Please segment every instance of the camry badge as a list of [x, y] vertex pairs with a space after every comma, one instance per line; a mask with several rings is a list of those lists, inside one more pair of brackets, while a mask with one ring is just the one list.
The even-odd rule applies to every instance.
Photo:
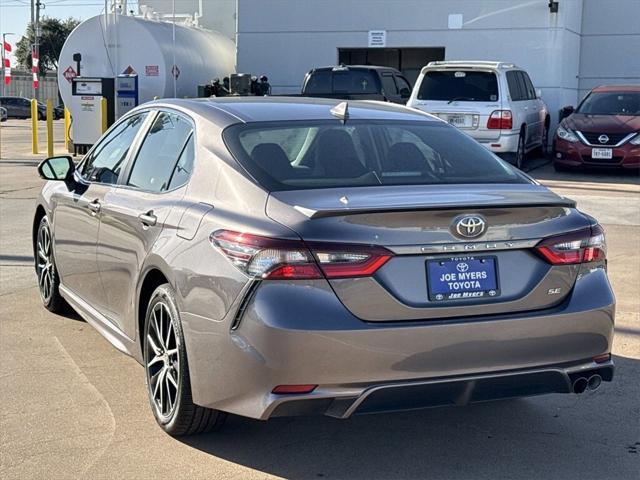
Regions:
[[482, 216], [478, 215], [465, 215], [454, 220], [454, 222], [452, 226], [454, 231], [458, 236], [466, 238], [473, 238], [481, 236], [486, 231], [486, 222]]
[[609, 141], [609, 137], [605, 134], [603, 134], [598, 137], [598, 141], [602, 144], [607, 144]]

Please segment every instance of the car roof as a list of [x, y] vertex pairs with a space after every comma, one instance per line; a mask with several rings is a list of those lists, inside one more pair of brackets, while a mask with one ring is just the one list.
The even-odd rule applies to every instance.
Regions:
[[[193, 99], [169, 99], [150, 102], [141, 106], [175, 107], [181, 110], [194, 113], [211, 121], [223, 127], [227, 125], [239, 123], [274, 121], [317, 120], [326, 120], [337, 119], [329, 110], [346, 100], [317, 98], [277, 96], [271, 97], [239, 97], [220, 97]], [[349, 118], [354, 119], [385, 120], [405, 120], [440, 121], [436, 118], [423, 112], [400, 105], [384, 102], [360, 100], [362, 101], [347, 101], [348, 106]]]
[[428, 63], [422, 70], [422, 72], [428, 69], [442, 69], [453, 68], [451, 69], [466, 68], [472, 69], [476, 68], [480, 69], [511, 70], [523, 70], [512, 62], [494, 61], [476, 61], [472, 60], [468, 61], [457, 60], [455, 61], [433, 61]]
[[316, 67], [310, 70], [311, 72], [325, 70], [335, 70], [339, 71], [344, 70], [388, 70], [400, 73], [398, 70], [392, 67], [383, 66], [375, 65], [334, 65], [332, 66], [328, 66]]
[[640, 92], [640, 85], [602, 85], [592, 89], [592, 92]]

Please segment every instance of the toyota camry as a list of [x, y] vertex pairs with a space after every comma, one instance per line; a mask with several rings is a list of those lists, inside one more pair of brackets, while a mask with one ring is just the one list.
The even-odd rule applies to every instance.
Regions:
[[492, 154], [459, 130], [428, 114], [394, 104], [280, 97], [165, 100], [141, 105], [116, 122], [77, 165], [67, 156], [48, 158], [37, 168], [46, 181], [38, 198], [33, 225], [33, 247], [40, 294], [45, 307], [55, 313], [70, 305], [114, 346], [143, 364], [151, 408], [161, 428], [174, 436], [218, 429], [228, 412], [263, 420], [279, 416], [322, 414], [342, 419], [358, 414], [471, 403], [504, 398], [555, 393], [581, 393], [613, 379], [611, 355], [615, 300], [607, 277], [605, 233], [595, 219], [577, 210], [574, 201], [557, 195]]

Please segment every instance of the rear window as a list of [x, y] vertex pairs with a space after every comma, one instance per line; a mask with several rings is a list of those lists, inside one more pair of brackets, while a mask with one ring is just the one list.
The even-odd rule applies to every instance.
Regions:
[[363, 94], [374, 94], [379, 91], [376, 77], [370, 70], [363, 70], [345, 69], [343, 70], [318, 70], [310, 74], [304, 88], [304, 93], [311, 94], [324, 94], [328, 95], [336, 93]]
[[344, 124], [336, 120], [321, 121], [261, 122], [235, 125], [227, 128], [223, 134], [226, 144], [240, 164], [264, 187], [270, 191], [386, 185], [506, 183], [528, 183], [527, 179], [465, 134], [442, 122], [349, 120]]
[[495, 101], [499, 100], [497, 79], [495, 74], [491, 72], [456, 70], [446, 71], [429, 71], [424, 75], [418, 94], [418, 99], [425, 100], [454, 101]]
[[594, 92], [587, 96], [577, 110], [578, 113], [596, 115], [624, 115], [635, 116], [640, 115], [640, 92]]

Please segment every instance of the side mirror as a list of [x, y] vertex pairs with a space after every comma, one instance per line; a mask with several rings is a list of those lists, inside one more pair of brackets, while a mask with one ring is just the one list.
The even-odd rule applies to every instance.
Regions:
[[569, 116], [573, 113], [574, 113], [574, 107], [572, 106], [564, 106], [560, 111], [560, 120], [561, 120]]
[[48, 158], [41, 162], [37, 167], [40, 177], [47, 180], [64, 181], [71, 179], [75, 170], [75, 164], [70, 156], [57, 156]]
[[411, 91], [407, 88], [405, 87], [400, 89], [400, 95], [402, 99], [407, 99], [410, 97], [411, 93]]
[[541, 98], [542, 96], [542, 90], [540, 89], [535, 89], [536, 96], [537, 98]]

